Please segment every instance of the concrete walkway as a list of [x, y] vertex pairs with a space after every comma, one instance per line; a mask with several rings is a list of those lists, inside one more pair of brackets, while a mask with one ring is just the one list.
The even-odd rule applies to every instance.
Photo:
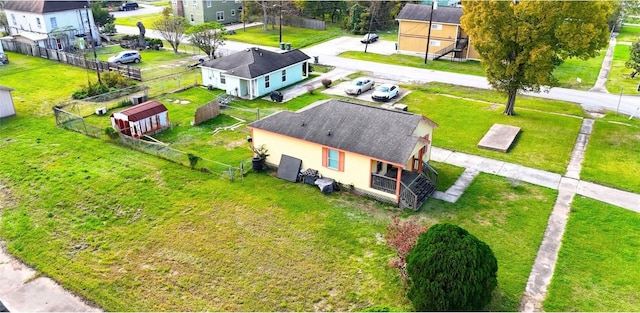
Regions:
[[8, 311], [13, 312], [99, 312], [100, 310], [92, 306], [87, 304], [80, 298], [67, 291], [54, 281], [45, 277], [39, 277], [36, 271], [28, 267], [8, 254], [3, 244], [0, 244], [0, 294], [1, 300]]
[[616, 45], [616, 38], [619, 33], [613, 33], [610, 39], [609, 46], [603, 61], [599, 75], [595, 84], [589, 91], [594, 92], [601, 92], [608, 93], [606, 88], [606, 84], [609, 74], [613, 57], [614, 50]]

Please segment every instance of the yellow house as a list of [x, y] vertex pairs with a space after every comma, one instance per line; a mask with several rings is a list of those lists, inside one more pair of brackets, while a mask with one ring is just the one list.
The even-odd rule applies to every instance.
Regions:
[[283, 155], [302, 160], [302, 169], [315, 169], [324, 177], [331, 178], [345, 186], [352, 186], [356, 192], [412, 209], [417, 210], [435, 190], [437, 174], [428, 163], [431, 152], [432, 135], [437, 124], [425, 117], [407, 112], [335, 100], [330, 100], [304, 108], [296, 112], [280, 112], [249, 124], [254, 146], [266, 145], [269, 152], [266, 162], [272, 166], [278, 166]]
[[435, 3], [432, 11], [432, 5], [406, 4], [398, 15], [397, 19], [399, 23], [398, 40], [398, 52], [408, 54], [416, 54], [424, 56], [428, 48], [428, 57], [431, 59], [447, 58], [453, 60], [478, 60], [478, 56], [476, 52], [470, 44], [470, 38], [460, 26], [460, 19], [462, 15], [462, 8], [456, 7], [438, 7]]

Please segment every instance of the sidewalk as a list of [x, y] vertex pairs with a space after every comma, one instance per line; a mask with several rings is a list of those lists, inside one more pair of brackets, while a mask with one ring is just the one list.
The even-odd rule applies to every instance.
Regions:
[[67, 291], [54, 281], [45, 277], [38, 277], [37, 272], [25, 265], [8, 254], [4, 246], [4, 243], [0, 242], [0, 299], [8, 311], [13, 312], [100, 312], [100, 310], [87, 304], [80, 298]]

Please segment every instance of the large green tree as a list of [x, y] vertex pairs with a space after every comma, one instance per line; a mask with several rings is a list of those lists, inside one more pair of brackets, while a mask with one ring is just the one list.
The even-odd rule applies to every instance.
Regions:
[[407, 257], [407, 271], [411, 281], [408, 295], [417, 311], [460, 311], [481, 310], [492, 300], [492, 292], [497, 286], [497, 261], [489, 246], [457, 225], [449, 224], [435, 224], [420, 236], [416, 245]]
[[215, 59], [216, 57], [215, 53], [218, 48], [224, 44], [227, 33], [223, 25], [218, 22], [208, 22], [191, 26], [186, 32], [189, 37], [190, 42], [208, 55], [210, 59]]
[[607, 45], [609, 32], [607, 22], [613, 10], [613, 1], [548, 1], [544, 0], [518, 1], [488, 0], [486, 1], [463, 1], [463, 15], [461, 19], [462, 28], [469, 34], [470, 42], [478, 53], [488, 80], [492, 87], [508, 94], [508, 99], [504, 114], [513, 116], [517, 92], [527, 91], [540, 92], [542, 87], [556, 87], [558, 83], [552, 72], [567, 58], [589, 59], [597, 55], [600, 49]]

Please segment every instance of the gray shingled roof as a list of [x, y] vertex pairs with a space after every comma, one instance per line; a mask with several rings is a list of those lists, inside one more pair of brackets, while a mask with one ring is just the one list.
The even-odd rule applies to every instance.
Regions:
[[48, 0], [39, 0], [17, 1], [11, 0], [9, 1], [5, 1], [3, 9], [23, 12], [40, 13], [48, 13], [79, 9], [87, 7], [89, 11], [92, 10], [88, 1], [80, 1], [54, 0], [56, 1]]
[[270, 51], [254, 47], [217, 59], [204, 62], [201, 66], [227, 71], [227, 74], [250, 79], [258, 77], [281, 69], [286, 67], [309, 59], [310, 57], [301, 51], [296, 49], [280, 53]]
[[[401, 20], [429, 21], [431, 13], [431, 5], [411, 4], [406, 4], [398, 15], [396, 19]], [[462, 15], [462, 8], [454, 7], [439, 7], [433, 11], [433, 21], [439, 23], [460, 24], [460, 19]]]
[[416, 145], [420, 139], [412, 134], [421, 120], [427, 120], [423, 116], [401, 111], [370, 106], [335, 100], [330, 100], [297, 112], [282, 111], [252, 123], [248, 126], [260, 129], [347, 151], [356, 153], [396, 164], [404, 164], [409, 160]]

